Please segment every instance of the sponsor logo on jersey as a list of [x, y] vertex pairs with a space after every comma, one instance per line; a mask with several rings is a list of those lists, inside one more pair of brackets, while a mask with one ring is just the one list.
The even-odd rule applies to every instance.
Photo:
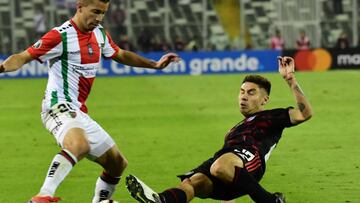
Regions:
[[77, 66], [72, 64], [68, 67], [70, 67], [72, 71], [73, 72], [79, 75], [87, 78], [91, 77], [95, 77], [96, 76], [97, 68], [97, 67], [92, 65], [82, 66]]
[[78, 51], [68, 51], [68, 54], [73, 55], [79, 55], [81, 53], [80, 50], [76, 50]]
[[41, 47], [42, 43], [42, 40], [38, 40], [33, 46], [33, 48], [37, 49]]

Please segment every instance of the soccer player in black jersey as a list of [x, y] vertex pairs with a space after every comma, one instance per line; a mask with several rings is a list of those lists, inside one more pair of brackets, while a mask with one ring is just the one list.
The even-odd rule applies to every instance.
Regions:
[[198, 167], [190, 172], [179, 176], [182, 181], [178, 187], [168, 189], [161, 193], [155, 193], [145, 184], [135, 176], [129, 175], [126, 181], [127, 187], [133, 197], [138, 201], [142, 203], [186, 203], [191, 201], [194, 197], [205, 198], [209, 198], [219, 200], [231, 200], [244, 195], [249, 195], [254, 202], [263, 203], [281, 203], [285, 202], [285, 196], [281, 193], [271, 193], [265, 190], [259, 183], [265, 171], [266, 162], [270, 154], [280, 139], [284, 128], [294, 126], [307, 120], [312, 116], [312, 112], [310, 104], [299, 86], [294, 73], [295, 66], [293, 58], [289, 57], [278, 57], [279, 72], [289, 86], [295, 98], [297, 108], [290, 107], [265, 110], [264, 106], [268, 103], [271, 86], [271, 83], [264, 77], [257, 75], [249, 75], [244, 78], [239, 95], [239, 102], [240, 112], [245, 116], [244, 120], [237, 124], [226, 134], [225, 141], [223, 148], [216, 152], [213, 157], [207, 160]]

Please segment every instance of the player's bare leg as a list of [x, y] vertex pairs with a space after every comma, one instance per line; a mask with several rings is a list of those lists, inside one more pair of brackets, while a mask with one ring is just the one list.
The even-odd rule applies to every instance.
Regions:
[[83, 158], [88, 154], [90, 147], [87, 138], [86, 138], [84, 130], [79, 128], [73, 128], [68, 130], [64, 138], [63, 143], [63, 148], [59, 154], [55, 155], [52, 161], [48, 171], [47, 175], [38, 195], [34, 196], [29, 202], [33, 203], [37, 203], [39, 202], [43, 203], [52, 202], [57, 202], [61, 199], [54, 196], [56, 189], [69, 173], [77, 162]]
[[177, 187], [185, 191], [187, 198], [187, 202], [189, 202], [195, 197], [205, 198], [209, 196], [211, 193], [213, 189], [213, 184], [209, 178], [205, 175], [201, 173], [196, 173], [188, 179], [186, 179]]
[[111, 148], [99, 158], [95, 160], [98, 163], [105, 169], [99, 178], [98, 178], [96, 183], [95, 192], [92, 202], [97, 203], [102, 200], [110, 199], [114, 191], [116, 186], [120, 179], [121, 175], [127, 166], [128, 163], [126, 159], [119, 150], [116, 145]]
[[235, 173], [235, 166], [242, 168], [244, 167], [243, 161], [236, 155], [232, 153], [226, 153], [219, 157], [212, 165], [210, 169], [211, 174], [227, 183], [231, 183], [233, 181]]
[[265, 202], [269, 203], [274, 202], [276, 203], [281, 202], [281, 203], [285, 202], [285, 198], [283, 194], [277, 193], [272, 194], [267, 191], [256, 181], [254, 177], [249, 174], [247, 170], [243, 168], [244, 164], [242, 160], [237, 156], [233, 153], [226, 153], [219, 157], [213, 164], [210, 169], [211, 174], [229, 184], [232, 184], [234, 187], [244, 191], [256, 202]]
[[86, 134], [84, 130], [80, 128], [73, 128], [69, 130], [68, 131], [65, 136], [63, 142], [63, 148], [66, 149], [72, 153], [77, 159], [79, 161], [89, 154], [89, 150], [90, 152], [90, 147], [88, 139], [86, 138]]

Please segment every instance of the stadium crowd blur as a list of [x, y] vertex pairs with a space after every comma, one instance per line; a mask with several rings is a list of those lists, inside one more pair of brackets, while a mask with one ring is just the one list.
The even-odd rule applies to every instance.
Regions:
[[[191, 12], [196, 7], [189, 4], [200, 4], [198, 0], [168, 0], [169, 3], [178, 6], [183, 6], [182, 10], [174, 10], [170, 21], [176, 19], [177, 15], [182, 15], [184, 19], [189, 20], [184, 22], [172, 22], [172, 30], [178, 29], [177, 32], [171, 31], [169, 36], [164, 33], [164, 29], [160, 27], [152, 21], [149, 23], [141, 16], [148, 16], [146, 17], [156, 16], [161, 9], [157, 8], [153, 8], [156, 12], [150, 11], [151, 8], [140, 7], [136, 15], [140, 18], [133, 18], [130, 23], [126, 21], [129, 15], [134, 15], [134, 10], [130, 11], [126, 8], [126, 0], [113, 0], [110, 8], [103, 23], [104, 27], [109, 31], [114, 41], [123, 49], [140, 52], [197, 51], [229, 50], [248, 49], [273, 49], [277, 50], [290, 49], [306, 50], [319, 46], [329, 48], [344, 49], [355, 46], [357, 40], [352, 33], [351, 20], [337, 22], [338, 16], [351, 19], [351, 14], [346, 9], [352, 6], [342, 6], [347, 2], [348, 5], [351, 0], [344, 0], [322, 1], [322, 8], [324, 13], [321, 21], [322, 30], [321, 39], [314, 39], [314, 31], [310, 32], [309, 27], [303, 26], [296, 26], [297, 33], [292, 32], [294, 37], [293, 41], [288, 41], [284, 35], [288, 30], [270, 26], [271, 21], [269, 21], [264, 34], [264, 30], [260, 30], [261, 39], [265, 42], [260, 46], [262, 42], [254, 43], [257, 39], [258, 34], [250, 32], [247, 33], [247, 42], [240, 45], [237, 43], [246, 37], [238, 37], [234, 39], [230, 39], [225, 31], [221, 34], [212, 31], [214, 22], [219, 22], [222, 27], [221, 20], [217, 12], [213, 11], [212, 4], [207, 6], [209, 18], [218, 18], [208, 23], [208, 34], [204, 35], [200, 20], [202, 14], [196, 13], [186, 14], [186, 12]], [[76, 0], [31, 0], [32, 8], [31, 29], [24, 29], [25, 33], [15, 30], [15, 35], [21, 36], [16, 39], [16, 50], [12, 47], [13, 36], [10, 35], [9, 26], [5, 24], [6, 18], [0, 17], [0, 21], [4, 26], [0, 30], [0, 54], [9, 54], [21, 49], [25, 49], [51, 28], [68, 19], [76, 9]], [[164, 2], [164, 0], [151, 1], [147, 0], [143, 1], [135, 0], [130, 2], [135, 5], [153, 5], [155, 1], [157, 6], [162, 5], [157, 2]], [[54, 11], [38, 2], [52, 2], [55, 6], [55, 14], [51, 19], [48, 14]], [[16, 9], [15, 15], [21, 17], [21, 4], [25, 5], [25, 1], [19, 0], [13, 0], [19, 4]], [[256, 0], [248, 2], [271, 2], [272, 0]], [[246, 18], [247, 29], [252, 30], [250, 23]], [[209, 4], [221, 2], [217, 0], [210, 0]], [[159, 23], [163, 22], [162, 15], [158, 16]], [[0, 16], [8, 14], [0, 11]], [[139, 19], [143, 19], [142, 24], [138, 24]], [[129, 29], [129, 24], [133, 26], [131, 32]], [[202, 12], [200, 7], [197, 12]], [[209, 16], [214, 13], [215, 17]], [[321, 41], [318, 46], [317, 41]], [[146, 14], [147, 10], [151, 13]], [[187, 11], [186, 8], [192, 8]], [[206, 43], [203, 41], [206, 37]]]

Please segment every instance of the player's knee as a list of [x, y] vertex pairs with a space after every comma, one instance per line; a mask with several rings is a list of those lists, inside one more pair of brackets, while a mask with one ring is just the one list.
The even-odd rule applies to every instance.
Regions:
[[211, 167], [210, 169], [210, 173], [215, 177], [227, 183], [231, 183], [233, 181], [234, 177], [234, 170], [232, 168], [227, 166], [228, 165], [223, 165], [218, 163], [214, 163]]
[[220, 179], [224, 179], [226, 177], [227, 173], [227, 172], [226, 168], [222, 165], [218, 163], [215, 162], [215, 163], [211, 165], [210, 170], [211, 175]]
[[63, 146], [64, 148], [68, 150], [75, 155], [78, 160], [80, 160], [86, 156], [89, 152], [90, 150], [90, 146], [86, 138], [85, 137], [83, 138], [80, 136], [76, 138], [75, 139], [71, 138], [64, 139]]
[[180, 183], [179, 187], [188, 191], [194, 191], [193, 185], [191, 183], [190, 179], [187, 178], [185, 179]]
[[119, 166], [121, 170], [124, 170], [128, 165], [128, 161], [124, 156], [120, 156], [119, 162]]
[[128, 160], [123, 156], [117, 148], [118, 147], [114, 147], [110, 149], [107, 154], [108, 154], [108, 162], [113, 162], [108, 164], [113, 164], [115, 165], [117, 169], [122, 170], [126, 168], [128, 164]]
[[89, 152], [90, 151], [90, 147], [88, 143], [75, 143], [68, 145], [64, 145], [64, 148], [68, 150], [73, 154], [75, 155], [78, 160], [80, 160], [86, 156]]
[[187, 203], [188, 202], [192, 199], [193, 199], [195, 195], [195, 191], [194, 187], [191, 183], [190, 179], [186, 179], [181, 182], [181, 184], [177, 187], [180, 189], [184, 191], [186, 195], [187, 199]]

